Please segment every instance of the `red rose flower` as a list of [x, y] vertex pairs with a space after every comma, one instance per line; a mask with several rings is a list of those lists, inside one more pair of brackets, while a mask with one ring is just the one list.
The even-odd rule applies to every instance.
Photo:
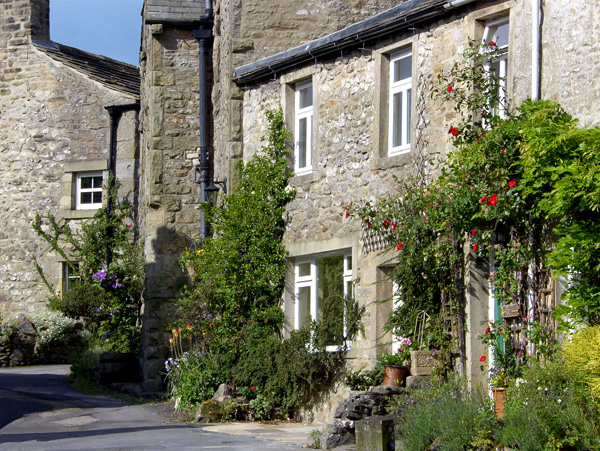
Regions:
[[497, 202], [497, 196], [498, 195], [494, 194], [487, 199], [487, 204], [491, 206], [495, 206]]
[[453, 91], [453, 88], [454, 84], [450, 84], [447, 89], [447, 91], [448, 93]]
[[346, 210], [345, 215], [346, 218], [348, 218], [349, 214], [349, 210]]
[[397, 226], [397, 225], [395, 222], [392, 226], [392, 230], [395, 230]]
[[257, 389], [257, 387], [256, 386], [252, 386], [249, 388], [253, 391], [256, 391]]
[[480, 362], [484, 362], [486, 361], [486, 357], [485, 355], [480, 358]]
[[490, 328], [488, 327], [485, 331], [484, 333], [487, 334], [490, 332]]
[[476, 234], [476, 229], [473, 229], [471, 233], [472, 233], [472, 236], [475, 236]]
[[486, 197], [488, 196], [484, 196], [480, 199], [480, 203], [482, 204], [485, 203], [488, 198]]
[[401, 242], [397, 245], [397, 250], [401, 250], [403, 245]]
[[474, 244], [472, 248], [473, 251], [477, 251], [478, 247], [478, 244]]
[[516, 186], [517, 182], [515, 180], [511, 180], [509, 183], [509, 187], [512, 188], [514, 188]]
[[457, 128], [453, 127], [450, 127], [449, 131], [448, 129], [448, 134], [450, 134], [454, 137], [457, 137], [459, 133]]
[[492, 41], [491, 40], [488, 44], [488, 46], [493, 47], [495, 47], [497, 45], [496, 42]]

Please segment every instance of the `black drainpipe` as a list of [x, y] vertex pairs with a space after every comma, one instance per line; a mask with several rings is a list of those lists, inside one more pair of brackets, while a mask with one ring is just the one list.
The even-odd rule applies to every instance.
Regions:
[[[202, 23], [199, 28], [193, 31], [193, 36], [198, 40], [199, 48], [199, 142], [200, 146], [199, 153], [200, 179], [200, 186], [201, 202], [207, 201], [205, 188], [208, 186], [210, 180], [209, 175], [209, 157], [207, 133], [208, 127], [208, 115], [207, 94], [208, 90], [207, 81], [207, 73], [206, 62], [212, 38], [213, 14], [212, 4], [211, 0], [206, 0], [205, 15], [200, 19]], [[202, 243], [207, 236], [207, 226], [204, 213], [201, 210], [200, 227], [200, 236]]]
[[[109, 175], [108, 184], [108, 195], [106, 207], [106, 218], [109, 223], [112, 213], [114, 200], [112, 197], [112, 191], [115, 185], [116, 177], [116, 156], [117, 138], [119, 122], [124, 112], [133, 110], [140, 111], [140, 103], [134, 103], [132, 104], [114, 105], [105, 107], [109, 114], [110, 118], [110, 129], [109, 148], [108, 171]], [[112, 228], [108, 227], [107, 233], [109, 238], [106, 251], [106, 267], [108, 268], [112, 259], [112, 253], [109, 242], [112, 235]]]

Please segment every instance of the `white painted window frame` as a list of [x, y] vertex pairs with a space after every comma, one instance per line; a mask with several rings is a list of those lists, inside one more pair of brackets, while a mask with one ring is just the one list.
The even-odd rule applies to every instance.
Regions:
[[[502, 118], [506, 118], [507, 94], [507, 86], [506, 86], [508, 62], [508, 43], [507, 45], [499, 46], [498, 51], [499, 56], [497, 60], [498, 68], [498, 72], [496, 76], [500, 77], [498, 115]], [[497, 43], [497, 35], [494, 34], [499, 27], [508, 23], [510, 32], [509, 18], [506, 16], [499, 19], [487, 22], [484, 31], [482, 39], [482, 43], [486, 44], [493, 41]], [[485, 67], [488, 71], [492, 68], [488, 62]]]
[[[388, 151], [389, 156], [399, 155], [410, 151], [411, 147], [411, 138], [412, 132], [411, 127], [412, 87], [412, 69], [410, 76], [396, 81], [394, 79], [395, 62], [407, 58], [412, 59], [412, 49], [406, 49], [390, 55], [389, 74], [389, 102]], [[400, 124], [401, 141], [399, 145], [394, 146], [394, 126], [397, 120], [394, 110], [394, 96], [398, 94], [402, 94], [402, 101], [401, 110], [402, 120]]]
[[[318, 275], [317, 260], [322, 257], [339, 255], [343, 255], [343, 272], [340, 277], [343, 277], [344, 296], [347, 300], [351, 295], [349, 288], [353, 282], [352, 259], [352, 253], [350, 249], [345, 251], [321, 254], [296, 259], [295, 264], [294, 313], [294, 329], [297, 330], [301, 327], [300, 320], [301, 305], [300, 304], [300, 289], [310, 287], [310, 311], [311, 319], [319, 324], [317, 299], [318, 295]], [[306, 276], [300, 276], [300, 264], [310, 263], [310, 275]], [[326, 346], [326, 351], [335, 352], [340, 350], [341, 346]], [[344, 335], [347, 335], [348, 329], [347, 318], [344, 318]], [[348, 340], [345, 344], [346, 349], [351, 349], [352, 342]]]
[[100, 187], [84, 188], [81, 187], [82, 179], [92, 177], [99, 177], [103, 178], [103, 172], [83, 172], [75, 174], [75, 210], [89, 210], [98, 209], [102, 207], [102, 201], [94, 203], [81, 203], [81, 193], [96, 193], [100, 192], [102, 195], [103, 187], [103, 182]]
[[[79, 281], [80, 280], [80, 276], [76, 276], [71, 273], [71, 269], [68, 263], [67, 262], [63, 262], [63, 289], [65, 294], [70, 288], [71, 283], [75, 280]], [[75, 262], [74, 265], [79, 266], [79, 262]]]
[[[295, 175], [302, 175], [312, 172], [313, 142], [313, 124], [314, 110], [313, 106], [314, 102], [314, 86], [312, 80], [309, 80], [295, 84], [294, 119], [295, 117], [294, 140], [295, 144], [294, 165]], [[305, 166], [300, 167], [300, 123], [304, 118], [306, 121], [306, 136], [304, 136], [306, 147], [306, 162]], [[307, 88], [313, 88], [313, 96], [310, 96], [310, 105], [300, 108], [300, 100], [301, 92]]]

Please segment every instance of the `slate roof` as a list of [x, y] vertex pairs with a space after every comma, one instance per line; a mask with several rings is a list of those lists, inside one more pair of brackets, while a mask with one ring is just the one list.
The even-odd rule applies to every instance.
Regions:
[[448, 13], [448, 10], [469, 3], [474, 0], [465, 0], [452, 2], [448, 0], [406, 0], [399, 5], [365, 20], [358, 22], [338, 31], [293, 48], [236, 68], [234, 82], [239, 83], [250, 83], [268, 77], [272, 77], [277, 73], [298, 66], [322, 56], [335, 53], [339, 54], [341, 50], [356, 48], [361, 46], [368, 42], [388, 36], [426, 21], [430, 21]]
[[111, 89], [131, 94], [139, 98], [140, 92], [140, 75], [138, 67], [103, 56], [91, 53], [78, 49], [53, 42], [33, 41], [33, 44], [41, 51], [47, 54], [52, 58], [87, 75], [92, 79], [97, 81]]
[[180, 23], [191, 22], [191, 23], [199, 21], [201, 17], [205, 15], [205, 0], [146, 0], [146, 17], [145, 21], [147, 24], [176, 22]]

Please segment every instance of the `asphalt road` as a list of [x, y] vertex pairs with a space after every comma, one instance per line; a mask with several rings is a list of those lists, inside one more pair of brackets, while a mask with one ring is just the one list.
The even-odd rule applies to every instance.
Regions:
[[229, 450], [233, 451], [274, 450], [298, 450], [300, 446], [288, 445], [276, 440], [269, 440], [246, 435], [234, 435], [207, 430], [212, 426], [182, 424], [169, 419], [169, 412], [163, 404], [131, 405], [111, 398], [85, 395], [71, 388], [67, 382], [68, 366], [50, 366], [0, 369], [0, 450], [12, 451], [25, 450], [163, 450], [175, 449], [179, 451], [192, 450]]

